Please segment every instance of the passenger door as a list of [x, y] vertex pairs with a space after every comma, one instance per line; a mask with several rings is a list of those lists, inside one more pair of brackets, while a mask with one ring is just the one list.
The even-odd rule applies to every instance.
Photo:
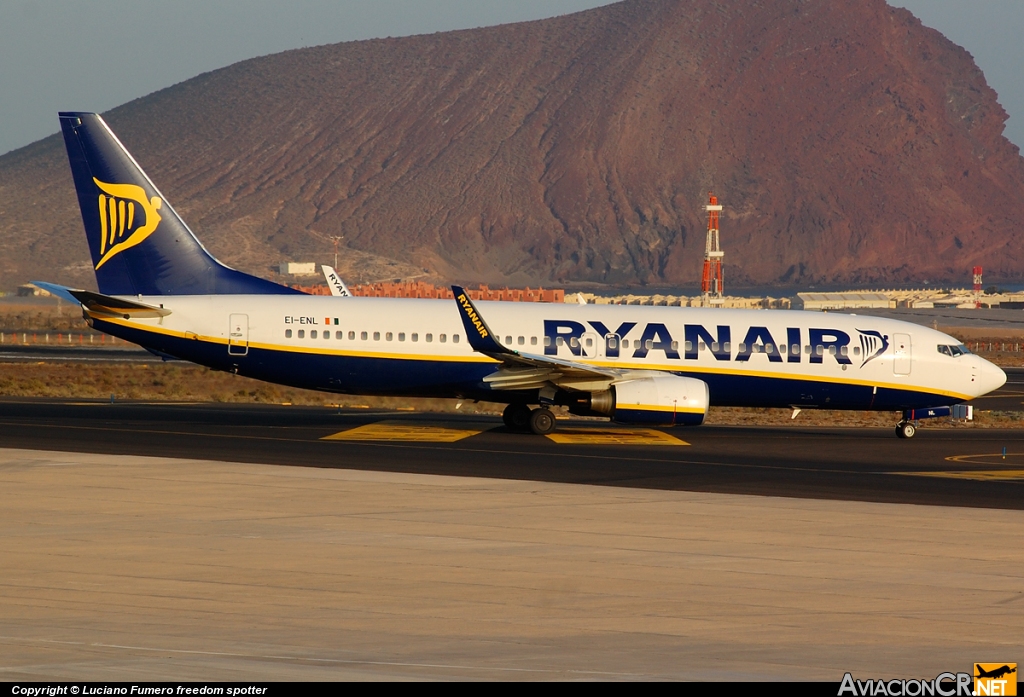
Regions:
[[909, 375], [911, 372], [912, 350], [911, 352], [911, 335], [898, 333], [894, 335], [894, 354], [893, 369], [895, 375]]

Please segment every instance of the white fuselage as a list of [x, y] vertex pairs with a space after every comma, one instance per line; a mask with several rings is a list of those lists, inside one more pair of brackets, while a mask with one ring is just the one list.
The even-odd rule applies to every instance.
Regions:
[[[999, 368], [975, 355], [951, 355], [938, 347], [959, 345], [960, 341], [935, 330], [895, 320], [832, 313], [639, 306], [482, 302], [476, 304], [500, 343], [524, 354], [547, 356], [603, 367], [663, 371], [699, 378], [709, 383], [711, 404], [749, 406], [798, 406], [857, 409], [902, 409], [963, 402], [1002, 386], [1006, 376]], [[463, 395], [505, 402], [504, 395], [492, 393], [480, 379], [497, 368], [495, 361], [470, 347], [455, 301], [286, 295], [136, 296], [127, 299], [167, 309], [171, 314], [157, 318], [93, 318], [99, 328], [173, 356], [275, 382], [340, 392], [450, 396]]]

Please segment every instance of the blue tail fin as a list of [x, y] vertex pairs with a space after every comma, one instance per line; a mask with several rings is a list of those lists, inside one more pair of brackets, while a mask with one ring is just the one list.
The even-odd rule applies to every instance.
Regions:
[[100, 292], [109, 295], [289, 294], [299, 291], [225, 267], [208, 253], [100, 117], [94, 113], [61, 112], [59, 116]]

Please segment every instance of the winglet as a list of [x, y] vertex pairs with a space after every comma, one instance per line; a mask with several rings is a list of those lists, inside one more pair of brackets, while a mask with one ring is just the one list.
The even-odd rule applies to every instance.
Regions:
[[333, 296], [338, 297], [353, 297], [351, 292], [337, 273], [333, 267], [326, 265], [322, 265], [321, 268], [327, 282], [329, 288]]
[[486, 355], [507, 354], [517, 353], [503, 346], [499, 343], [479, 312], [478, 312], [465, 289], [459, 286], [451, 286], [466, 332], [469, 343], [474, 350]]

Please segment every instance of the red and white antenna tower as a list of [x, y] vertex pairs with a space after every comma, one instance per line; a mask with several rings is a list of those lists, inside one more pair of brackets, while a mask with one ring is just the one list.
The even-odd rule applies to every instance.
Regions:
[[704, 207], [708, 213], [708, 227], [702, 277], [702, 294], [701, 305], [705, 307], [723, 304], [723, 285], [722, 262], [724, 255], [720, 248], [719, 239], [719, 215], [723, 207], [718, 204], [717, 197], [709, 191], [709, 204]]
[[975, 303], [975, 308], [980, 310], [981, 306], [982, 284], [983, 286], [982, 275], [983, 270], [981, 266], [975, 266], [973, 269], [973, 279], [974, 287], [973, 287]]

